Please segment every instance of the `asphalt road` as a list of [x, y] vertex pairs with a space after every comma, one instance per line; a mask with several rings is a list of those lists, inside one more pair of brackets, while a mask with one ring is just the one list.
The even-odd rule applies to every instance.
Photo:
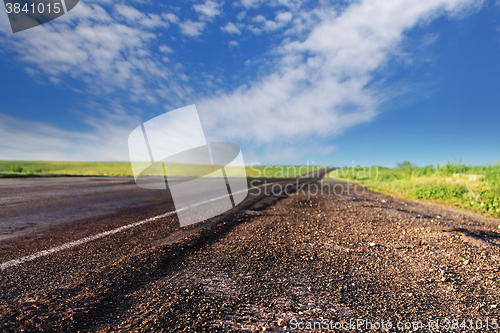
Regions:
[[[500, 317], [499, 273], [500, 261], [500, 221], [434, 205], [403, 201], [336, 182], [327, 182], [328, 187], [322, 194], [315, 183], [305, 182], [298, 187], [290, 183], [289, 193], [263, 197], [251, 196], [240, 206], [203, 224], [181, 229], [173, 215], [0, 271], [0, 331], [7, 331], [159, 331], [292, 331], [301, 324], [328, 319], [332, 324], [360, 319], [374, 321], [428, 324], [438, 319], [438, 329], [432, 332], [446, 332], [446, 319], [467, 320], [464, 326], [453, 331], [484, 331], [487, 324], [492, 328]], [[15, 247], [12, 239], [3, 242], [2, 261], [62, 244], [88, 234], [107, 230], [164, 213], [169, 210], [167, 199], [152, 197], [149, 202], [136, 192], [144, 201], [134, 208], [119, 207], [96, 218], [85, 218], [88, 224], [69, 222], [53, 238], [48, 233], [22, 242], [19, 236]], [[127, 184], [117, 185], [107, 184], [102, 187], [123, 186], [125, 198]], [[415, 331], [429, 331], [426, 325]]]
[[150, 191], [142, 189], [136, 186], [133, 179], [129, 178], [73, 177], [59, 178], [20, 178], [0, 179], [0, 241], [15, 238], [35, 229], [40, 230], [49, 225], [65, 223], [86, 218], [95, 218], [109, 214], [118, 212], [122, 209], [143, 206], [153, 203], [160, 203], [167, 204], [170, 196], [162, 191]]
[[[131, 177], [42, 177], [40, 178], [14, 178], [0, 179], [0, 264], [70, 242], [129, 225], [135, 222], [164, 214], [176, 210], [169, 190], [151, 190], [138, 187]], [[179, 203], [199, 203], [209, 198], [214, 184], [220, 185], [221, 179], [213, 178], [196, 183], [196, 193], [177, 191], [176, 200], [179, 208]], [[173, 213], [167, 230], [179, 230], [179, 222]], [[174, 186], [183, 183], [185, 178], [170, 179], [169, 186]], [[257, 179], [253, 184], [258, 185], [263, 182]], [[215, 208], [223, 200], [215, 201]], [[208, 209], [205, 204], [201, 206], [204, 210]]]
[[173, 209], [172, 201], [168, 192], [147, 190], [137, 187], [132, 178], [106, 178], [102, 177], [86, 178], [73, 177], [71, 178], [22, 178], [0, 179], [0, 261], [2, 262], [30, 254], [45, 249], [50, 246], [57, 246], [67, 241], [91, 235], [145, 216], [145, 212], [155, 213]]

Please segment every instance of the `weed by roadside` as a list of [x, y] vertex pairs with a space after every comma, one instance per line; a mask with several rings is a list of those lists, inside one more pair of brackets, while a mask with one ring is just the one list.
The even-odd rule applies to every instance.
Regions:
[[417, 199], [450, 205], [459, 208], [480, 212], [490, 216], [500, 217], [500, 162], [495, 165], [475, 166], [470, 166], [455, 162], [442, 165], [419, 167], [406, 161], [398, 164], [397, 168], [392, 168], [373, 166], [368, 168], [359, 166], [352, 168], [341, 168], [328, 174], [327, 178], [343, 179], [362, 184], [370, 189], [409, 199]]

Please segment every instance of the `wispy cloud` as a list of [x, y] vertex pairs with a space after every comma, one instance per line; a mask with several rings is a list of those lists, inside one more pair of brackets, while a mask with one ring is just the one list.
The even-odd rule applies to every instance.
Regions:
[[193, 5], [193, 9], [199, 14], [201, 20], [205, 20], [209, 21], [213, 19], [222, 13], [221, 9], [222, 3], [218, 3], [210, 0], [202, 4], [197, 4]]
[[164, 53], [172, 53], [174, 52], [173, 49], [165, 45], [161, 45], [159, 48], [160, 51]]
[[425, 47], [435, 43], [439, 38], [439, 34], [435, 33], [430, 33], [425, 35], [424, 35], [421, 42], [421, 46]]
[[191, 37], [197, 37], [202, 34], [202, 32], [206, 26], [206, 22], [194, 22], [190, 20], [187, 20], [179, 24], [180, 29], [183, 34]]
[[133, 7], [125, 5], [117, 5], [115, 8], [116, 12], [124, 17], [130, 22], [135, 22], [145, 17], [145, 14]]
[[[261, 15], [239, 14], [221, 28], [223, 32], [238, 35], [249, 32], [234, 23], [238, 19], [254, 32], [271, 34], [278, 41], [262, 58], [260, 73], [253, 81], [234, 89], [208, 91], [197, 105], [209, 136], [214, 140], [228, 140], [239, 143], [249, 151], [260, 151], [270, 155], [296, 154], [311, 149], [330, 151], [335, 148], [325, 140], [353, 126], [374, 119], [379, 113], [378, 106], [387, 96], [373, 84], [374, 72], [383, 68], [394, 54], [398, 54], [406, 31], [442, 15], [458, 17], [477, 9], [481, 2], [472, 0], [392, 0], [364, 0], [349, 3], [342, 7], [333, 7], [323, 2], [312, 9], [303, 9], [301, 1], [275, 0], [265, 3], [258, 0], [241, 0], [240, 5], [252, 12], [261, 6], [268, 5], [274, 12], [272, 21]], [[172, 29], [177, 24], [182, 35], [198, 38], [222, 11], [221, 3], [207, 1], [191, 7], [201, 21], [197, 22], [171, 13], [144, 13], [131, 5], [107, 3], [113, 9], [107, 10], [98, 3], [81, 2], [72, 12], [51, 24], [14, 35], [6, 33], [11, 29], [0, 19], [0, 43], [18, 53], [32, 75], [47, 75], [55, 84], [70, 77], [86, 82], [87, 89], [97, 95], [118, 90], [126, 93], [128, 99], [155, 104], [180, 105], [198, 92], [180, 64], [165, 65], [165, 53], [176, 55], [175, 39], [161, 40], [156, 29]], [[110, 128], [109, 124], [118, 113], [105, 114], [102, 123], [86, 119], [92, 130], [79, 132], [67, 131], [48, 124], [24, 121], [5, 115], [0, 116], [0, 149], [12, 158], [27, 158], [22, 152], [41, 158], [80, 159], [126, 159], [126, 136], [140, 119], [130, 110]], [[225, 45], [234, 46], [245, 43], [241, 41], [232, 41]]]
[[289, 25], [292, 20], [293, 16], [292, 12], [285, 12], [281, 11], [276, 14], [275, 20], [269, 20], [264, 16], [260, 14], [257, 15], [252, 18], [252, 21], [255, 25], [248, 24], [247, 28], [255, 34], [259, 34], [263, 31], [272, 32], [285, 27]]
[[[178, 94], [187, 88], [173, 86], [184, 85], [181, 80], [172, 80], [172, 77], [179, 76], [178, 70], [165, 67], [155, 55], [152, 49], [157, 39], [154, 29], [160, 26], [164, 29], [168, 27], [167, 19], [155, 14], [144, 14], [129, 6], [119, 5], [112, 8], [117, 17], [113, 18], [106, 10], [97, 4], [88, 4], [84, 2], [75, 7], [71, 15], [64, 16], [50, 24], [41, 26], [17, 34], [5, 33], [0, 36], [0, 42], [5, 48], [14, 50], [28, 66], [27, 71], [33, 75], [41, 77], [48, 76], [53, 81], [61, 80], [66, 76], [90, 83], [85, 87], [90, 92], [96, 94], [108, 94], [116, 90], [125, 91], [132, 101], [142, 100], [151, 103], [158, 103], [158, 96], [151, 87], [161, 85], [169, 85], [173, 89], [167, 89], [164, 93], [177, 100], [184, 98]], [[166, 13], [167, 17], [174, 18]]]
[[274, 21], [270, 20], [266, 20], [264, 24], [264, 29], [269, 31], [273, 31], [279, 29], [288, 25], [288, 24], [292, 19], [292, 13], [288, 12], [281, 12], [276, 15], [276, 17]]
[[256, 9], [257, 8], [260, 6], [260, 0], [241, 0], [240, 3], [243, 7], [248, 8], [246, 9], [252, 8]]
[[162, 15], [161, 16], [166, 20], [172, 23], [178, 23], [179, 19], [175, 14], [171, 13], [162, 13]]
[[[390, 57], [397, 52], [406, 31], [419, 23], [447, 13], [451, 15], [468, 9], [467, 5], [475, 5], [476, 1], [441, 0], [412, 2], [402, 0], [389, 2], [376, 0], [367, 0], [360, 2], [355, 2], [342, 12], [326, 8], [322, 9], [323, 17], [303, 41], [294, 40], [277, 47], [275, 51], [280, 57], [274, 72], [261, 80], [239, 88], [229, 93], [209, 98], [200, 103], [199, 109], [204, 113], [210, 135], [229, 140], [237, 140], [258, 147], [274, 146], [277, 153], [287, 146], [296, 146], [312, 138], [324, 139], [338, 134], [355, 125], [372, 120], [378, 113], [378, 104], [386, 98], [375, 88], [370, 88], [374, 71], [384, 66]], [[261, 16], [257, 16], [253, 21], [268, 22]]]
[[241, 34], [241, 32], [239, 28], [233, 23], [232, 22], [228, 22], [224, 27], [221, 27], [221, 31], [222, 30], [227, 33], [234, 34]]
[[99, 118], [87, 116], [82, 120], [92, 129], [84, 131], [67, 130], [59, 128], [51, 124], [38, 121], [23, 120], [0, 113], [0, 149], [3, 159], [22, 160], [59, 160], [80, 161], [84, 160], [107, 161], [124, 161], [128, 159], [128, 149], [126, 139], [131, 131], [141, 122], [138, 117], [119, 113], [103, 113]]
[[241, 21], [246, 15], [246, 12], [244, 11], [240, 12], [239, 12], [236, 17], [237, 17], [237, 19]]

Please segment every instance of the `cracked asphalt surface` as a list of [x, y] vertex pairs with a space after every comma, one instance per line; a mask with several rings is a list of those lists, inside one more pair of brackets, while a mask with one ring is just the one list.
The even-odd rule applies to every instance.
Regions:
[[[199, 228], [180, 230], [174, 216], [29, 262], [0, 272], [0, 331], [9, 331], [174, 332], [178, 331], [201, 332], [296, 331], [299, 325], [315, 322], [341, 323], [359, 319], [397, 323], [422, 323], [408, 330], [393, 328], [388, 331], [429, 331], [429, 322], [438, 320], [438, 327], [431, 332], [476, 331], [496, 331], [494, 325], [500, 318], [500, 221], [435, 205], [401, 200], [368, 191], [356, 194], [353, 187], [336, 181], [323, 181], [329, 188], [344, 189], [343, 193], [315, 195], [317, 183], [307, 184], [291, 195], [269, 196], [257, 202], [251, 197], [238, 209], [216, 218]], [[142, 210], [133, 219], [149, 213]], [[360, 325], [356, 331], [366, 331], [366, 327]]]

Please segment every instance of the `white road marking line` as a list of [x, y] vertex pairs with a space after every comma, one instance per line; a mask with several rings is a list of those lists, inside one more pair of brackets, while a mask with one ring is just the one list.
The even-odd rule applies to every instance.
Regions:
[[[107, 231], [91, 236], [86, 237], [75, 241], [69, 242], [59, 246], [17, 259], [16, 259], [0, 264], [0, 270], [2, 271], [5, 269], [19, 265], [26, 262], [31, 261], [37, 258], [45, 256], [89, 242], [106, 236], [118, 233], [125, 230], [129, 229], [163, 218], [170, 216], [178, 212], [210, 202], [225, 198], [228, 196], [223, 196], [216, 198], [199, 203], [191, 205], [190, 206], [173, 211], [140, 221], [111, 230]], [[266, 183], [266, 184], [249, 189], [236, 192], [234, 194], [242, 193], [249, 190], [271, 184], [272, 183]]]
[[118, 233], [125, 230], [133, 228], [152, 221], [172, 215], [176, 213], [176, 211], [172, 211], [161, 215], [141, 221], [137, 222], [104, 232], [91, 236], [86, 237], [75, 241], [69, 242], [59, 246], [46, 250], [41, 251], [37, 253], [13, 260], [0, 264], [0, 271], [35, 259], [41, 257], [67, 249], [110, 235]]

